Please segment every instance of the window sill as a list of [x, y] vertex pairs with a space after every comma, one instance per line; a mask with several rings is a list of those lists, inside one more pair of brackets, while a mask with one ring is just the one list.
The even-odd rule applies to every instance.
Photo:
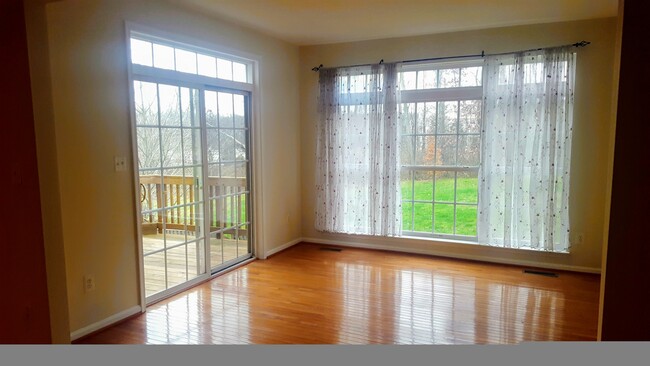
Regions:
[[434, 242], [446, 244], [458, 244], [473, 245], [478, 247], [491, 248], [502, 250], [525, 251], [539, 253], [546, 253], [554, 255], [567, 255], [572, 254], [568, 251], [560, 252], [548, 251], [540, 249], [529, 248], [525, 247], [519, 248], [513, 248], [489, 245], [479, 244], [477, 240], [470, 240], [454, 239], [443, 237], [422, 236], [418, 235], [409, 234], [394, 238], [413, 240], [418, 240]]

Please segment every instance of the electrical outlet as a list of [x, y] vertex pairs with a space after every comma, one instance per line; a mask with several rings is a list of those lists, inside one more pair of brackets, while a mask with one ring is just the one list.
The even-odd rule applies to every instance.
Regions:
[[115, 156], [114, 161], [115, 159], [115, 170], [116, 172], [125, 171], [126, 169], [126, 158], [123, 156]]
[[85, 275], [84, 278], [84, 291], [87, 292], [94, 291], [95, 289], [95, 281], [94, 276], [90, 275]]

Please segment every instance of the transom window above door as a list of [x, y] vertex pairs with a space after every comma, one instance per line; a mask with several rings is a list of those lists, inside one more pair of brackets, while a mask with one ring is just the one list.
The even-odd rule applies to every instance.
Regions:
[[245, 60], [238, 59], [229, 55], [224, 55], [211, 51], [194, 48], [142, 34], [132, 32], [130, 42], [132, 64], [156, 68], [163, 70], [169, 70], [206, 77], [250, 84], [252, 80], [251, 65]]

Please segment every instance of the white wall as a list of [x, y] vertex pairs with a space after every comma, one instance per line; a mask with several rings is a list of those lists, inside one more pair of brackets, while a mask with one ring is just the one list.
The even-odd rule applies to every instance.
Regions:
[[[58, 168], [70, 322], [70, 330], [74, 332], [139, 305], [136, 225], [132, 168], [117, 174], [113, 167], [114, 156], [131, 156], [125, 21], [129, 21], [218, 46], [260, 56], [262, 149], [263, 162], [261, 178], [263, 186], [263, 210], [259, 221], [264, 223], [263, 244], [267, 251], [300, 237], [300, 181], [299, 144], [298, 48], [279, 40], [160, 1], [71, 1], [53, 2], [46, 7], [53, 103], [54, 128]], [[84, 293], [82, 285], [83, 274], [94, 274], [96, 283], [96, 291]]]
[[[423, 36], [300, 47], [301, 124], [303, 237], [315, 241], [350, 243], [354, 245], [382, 247], [408, 251], [534, 265], [553, 268], [563, 268], [598, 272], [600, 270], [607, 196], [607, 182], [612, 180], [609, 170], [610, 136], [613, 132], [613, 118], [610, 112], [611, 102], [616, 18], [594, 20], [511, 27]], [[315, 125], [317, 117], [318, 74], [309, 70], [316, 65], [334, 66], [378, 62], [381, 58], [388, 62], [409, 59], [470, 54], [503, 52], [573, 43], [583, 40], [592, 41], [591, 45], [579, 51], [577, 62], [577, 82], [575, 94], [574, 133], [571, 174], [571, 225], [574, 233], [584, 233], [584, 244], [574, 246], [570, 254], [561, 254], [496, 248], [431, 240], [380, 238], [328, 234], [317, 232], [314, 228]]]

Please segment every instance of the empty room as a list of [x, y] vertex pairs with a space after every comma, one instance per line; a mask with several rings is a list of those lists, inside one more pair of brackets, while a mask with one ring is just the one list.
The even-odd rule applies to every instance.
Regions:
[[629, 323], [648, 321], [640, 300], [649, 281], [643, 269], [648, 252], [635, 237], [648, 215], [636, 210], [649, 200], [631, 191], [644, 145], [640, 140], [643, 96], [632, 88], [646, 76], [634, 47], [644, 23], [616, 0], [578, 1], [217, 0], [57, 1], [25, 0], [3, 4], [3, 39], [15, 50], [3, 61], [12, 72], [5, 85], [15, 91], [3, 101], [11, 126], [1, 139], [7, 174], [4, 246], [11, 254], [2, 258], [4, 278], [25, 278], [3, 284], [9, 299], [0, 343], [113, 344], [516, 344], [533, 341], [648, 340], [647, 329], [630, 329]]

